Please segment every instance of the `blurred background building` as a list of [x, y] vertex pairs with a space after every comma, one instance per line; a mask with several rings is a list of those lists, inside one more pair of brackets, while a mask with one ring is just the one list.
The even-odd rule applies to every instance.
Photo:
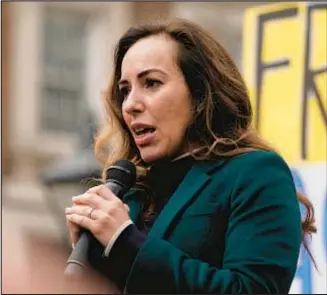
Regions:
[[[99, 2], [64, 2], [30, 2], [2, 3], [2, 86], [2, 94], [3, 188], [3, 197], [4, 205], [19, 207], [25, 212], [29, 210], [38, 211], [43, 204], [44, 196], [48, 192], [43, 185], [41, 175], [50, 164], [62, 161], [67, 164], [68, 159], [72, 159], [91, 144], [92, 130], [101, 122], [103, 113], [101, 108], [102, 92], [106, 89], [111, 69], [113, 47], [120, 36], [130, 25], [152, 19], [174, 16], [195, 20], [211, 31], [231, 53], [241, 68], [242, 53], [242, 19], [244, 9], [254, 4], [248, 3], [144, 2], [117, 2], [109, 3]], [[79, 188], [74, 185], [71, 191], [65, 191], [61, 197], [69, 199], [72, 192]], [[79, 158], [72, 163], [77, 165]], [[81, 161], [85, 161], [86, 157], [81, 157]], [[89, 154], [90, 162], [94, 161]], [[48, 223], [45, 228], [48, 233]]]
[[[3, 224], [16, 242], [22, 244], [23, 238], [29, 241], [24, 247], [31, 254], [27, 255], [22, 254], [17, 260], [28, 261], [36, 250], [42, 258], [42, 249], [51, 248], [62, 249], [60, 258], [64, 263], [69, 254], [68, 238], [64, 222], [64, 207], [70, 203], [71, 196], [84, 191], [86, 184], [78, 177], [73, 177], [74, 172], [83, 171], [94, 176], [100, 167], [92, 155], [92, 133], [103, 120], [102, 93], [106, 88], [111, 71], [113, 47], [120, 36], [130, 25], [161, 17], [182, 17], [195, 21], [213, 33], [220, 42], [231, 54], [242, 71], [243, 18], [245, 9], [262, 4], [258, 2], [233, 3], [229, 2], [83, 2], [41, 2], [1, 2], [2, 84], [2, 184]], [[42, 245], [37, 248], [30, 245]]]

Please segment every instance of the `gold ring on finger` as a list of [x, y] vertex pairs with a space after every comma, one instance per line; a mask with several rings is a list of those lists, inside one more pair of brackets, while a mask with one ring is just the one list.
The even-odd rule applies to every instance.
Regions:
[[91, 208], [91, 210], [89, 212], [88, 216], [91, 220], [92, 218], [92, 212], [93, 212], [95, 208]]

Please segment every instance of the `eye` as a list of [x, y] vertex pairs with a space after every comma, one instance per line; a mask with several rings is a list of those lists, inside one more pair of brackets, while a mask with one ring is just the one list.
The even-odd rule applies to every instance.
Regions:
[[162, 84], [162, 82], [158, 80], [149, 78], [148, 77], [145, 81], [146, 87], [149, 88], [157, 87]]
[[119, 90], [120, 94], [122, 97], [123, 98], [127, 98], [125, 97], [129, 94], [130, 90], [130, 87], [125, 86], [125, 87], [120, 88]]

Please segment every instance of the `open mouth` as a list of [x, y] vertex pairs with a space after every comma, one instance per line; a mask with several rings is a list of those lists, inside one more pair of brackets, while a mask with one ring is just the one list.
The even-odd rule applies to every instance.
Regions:
[[151, 127], [144, 127], [146, 128], [142, 128], [134, 129], [133, 132], [138, 136], [140, 136], [152, 133], [155, 131], [155, 128]]

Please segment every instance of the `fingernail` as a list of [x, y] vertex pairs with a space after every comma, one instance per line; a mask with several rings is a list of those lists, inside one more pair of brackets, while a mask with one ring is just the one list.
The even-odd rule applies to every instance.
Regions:
[[65, 213], [71, 213], [72, 209], [72, 208], [69, 207], [65, 209]]

